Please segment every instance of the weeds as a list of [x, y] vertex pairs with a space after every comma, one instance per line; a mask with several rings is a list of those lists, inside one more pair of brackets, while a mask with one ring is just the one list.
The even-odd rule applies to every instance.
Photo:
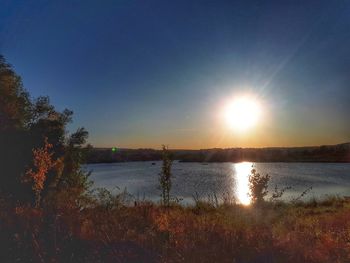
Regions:
[[312, 185], [311, 187], [309, 187], [302, 192], [298, 197], [294, 198], [293, 198], [292, 202], [295, 203], [299, 202], [302, 198], [306, 196], [312, 189]]
[[171, 179], [172, 175], [171, 172], [172, 162], [168, 148], [164, 145], [162, 146], [163, 152], [162, 151], [163, 158], [162, 171], [160, 174], [159, 180], [161, 192], [162, 205], [169, 207], [171, 199], [170, 197], [170, 193], [172, 185]]
[[[255, 206], [248, 207], [236, 204], [220, 204], [216, 207], [204, 201], [199, 201], [196, 205], [187, 207], [170, 206], [165, 210], [163, 206], [148, 202], [139, 202], [137, 206], [129, 206], [120, 199], [116, 198], [120, 204], [113, 206], [113, 209], [106, 210], [105, 203], [101, 202], [82, 211], [71, 214], [67, 211], [60, 211], [60, 216], [54, 219], [55, 231], [52, 230], [49, 211], [28, 206], [18, 208], [0, 214], [0, 224], [2, 247], [0, 255], [4, 262], [161, 262], [333, 262], [349, 262], [350, 248], [348, 244], [350, 224], [348, 219], [350, 215], [350, 203], [344, 199], [331, 197], [324, 201], [316, 201], [318, 206], [297, 206], [288, 202], [282, 207], [269, 206], [267, 201], [263, 211]], [[6, 211], [3, 206], [0, 211]], [[341, 202], [343, 207], [338, 206]]]
[[275, 185], [274, 191], [271, 196], [270, 201], [274, 202], [277, 201], [284, 195], [285, 191], [290, 190], [292, 187], [289, 186], [279, 189], [277, 185]]

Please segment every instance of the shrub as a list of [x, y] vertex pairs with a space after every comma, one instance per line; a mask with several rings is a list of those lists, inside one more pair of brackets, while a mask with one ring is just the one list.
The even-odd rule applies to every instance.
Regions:
[[267, 194], [268, 183], [270, 179], [270, 177], [267, 173], [265, 176], [262, 176], [258, 173], [257, 173], [255, 169], [252, 169], [251, 174], [249, 177], [249, 188], [250, 192], [249, 194], [252, 200], [253, 205], [254, 204], [260, 204], [264, 202], [264, 198]]
[[161, 192], [161, 197], [163, 205], [168, 206], [170, 205], [170, 192], [172, 184], [171, 183], [171, 176], [172, 178], [171, 171], [172, 161], [170, 157], [170, 154], [168, 148], [164, 145], [162, 146], [163, 154], [163, 160], [162, 171], [160, 174], [159, 180]]
[[41, 197], [41, 193], [44, 188], [44, 184], [49, 170], [53, 168], [56, 162], [52, 160], [53, 153], [49, 151], [53, 147], [51, 143], [50, 145], [47, 138], [45, 138], [45, 142], [42, 148], [33, 149], [33, 156], [34, 156], [33, 160], [35, 171], [33, 169], [29, 169], [26, 173], [24, 177], [24, 182], [33, 182], [32, 188], [34, 192], [35, 196], [35, 206], [38, 207], [40, 206]]

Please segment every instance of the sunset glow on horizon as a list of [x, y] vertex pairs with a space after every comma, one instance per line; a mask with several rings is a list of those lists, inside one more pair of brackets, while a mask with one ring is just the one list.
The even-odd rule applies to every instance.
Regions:
[[64, 1], [25, 3], [9, 0], [0, 11], [1, 52], [11, 63], [22, 78], [24, 87], [34, 97], [47, 95], [58, 110], [69, 109], [74, 112], [73, 122], [69, 127], [70, 132], [84, 126], [89, 132], [89, 141], [94, 147], [147, 148], [160, 148], [163, 143], [174, 149], [201, 149], [206, 148], [312, 146], [350, 142], [350, 130], [349, 115], [350, 109], [349, 70], [350, 66], [349, 3], [335, 5], [327, 1], [317, 2], [317, 9], [313, 1], [292, 5], [277, 2], [224, 1], [218, 3], [190, 1], [117, 2], [111, 1], [102, 5], [94, 1], [78, 2], [68, 9]]

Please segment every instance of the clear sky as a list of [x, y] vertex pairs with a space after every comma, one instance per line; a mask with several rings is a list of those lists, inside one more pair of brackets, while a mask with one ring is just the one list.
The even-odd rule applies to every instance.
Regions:
[[[172, 148], [186, 148], [292, 146], [331, 144], [350, 141], [350, 1], [189, 1], [134, 1], [130, 0], [98, 1], [34, 1], [0, 0], [0, 51], [22, 77], [25, 87], [33, 96], [48, 95], [58, 109], [70, 108], [74, 111], [74, 123], [70, 126], [71, 130], [83, 125], [90, 133], [90, 141], [94, 146], [143, 147], [159, 148], [161, 144], [167, 144]], [[242, 94], [249, 94], [259, 101], [263, 113], [257, 125], [244, 133], [233, 132], [222, 120], [220, 113], [224, 104], [230, 99]]]

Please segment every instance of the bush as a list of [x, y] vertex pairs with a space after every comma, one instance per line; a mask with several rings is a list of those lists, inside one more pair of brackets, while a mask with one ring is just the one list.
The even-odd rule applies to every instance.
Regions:
[[249, 177], [249, 188], [250, 192], [249, 194], [251, 198], [253, 204], [261, 205], [264, 201], [264, 198], [267, 194], [268, 183], [270, 179], [270, 177], [267, 173], [265, 176], [262, 176], [258, 173], [257, 173], [255, 169], [252, 169], [251, 174]]

